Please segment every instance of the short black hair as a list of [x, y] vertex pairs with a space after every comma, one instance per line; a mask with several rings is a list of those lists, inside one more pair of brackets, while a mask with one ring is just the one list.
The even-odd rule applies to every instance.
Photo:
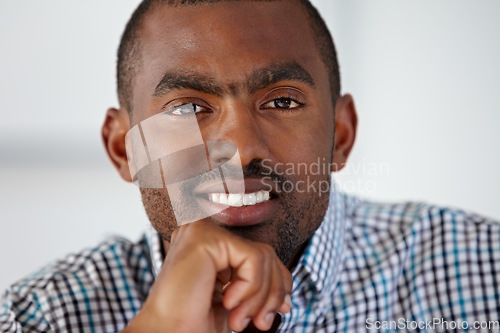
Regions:
[[[133, 13], [127, 24], [122, 36], [118, 50], [117, 61], [117, 84], [118, 96], [121, 107], [126, 107], [130, 114], [132, 111], [132, 96], [135, 77], [141, 67], [141, 50], [139, 32], [142, 22], [146, 14], [153, 5], [158, 4], [175, 6], [188, 5], [208, 4], [223, 1], [246, 1], [244, 0], [143, 0]], [[329, 72], [329, 79], [332, 96], [332, 102], [334, 107], [337, 99], [340, 95], [340, 75], [339, 68], [335, 46], [331, 35], [325, 22], [322, 18], [317, 9], [311, 4], [309, 0], [298, 0], [299, 3], [303, 5], [309, 17], [309, 22], [314, 34], [316, 43], [322, 60], [326, 66]], [[263, 1], [261, 0], [245, 0], [248, 1]]]

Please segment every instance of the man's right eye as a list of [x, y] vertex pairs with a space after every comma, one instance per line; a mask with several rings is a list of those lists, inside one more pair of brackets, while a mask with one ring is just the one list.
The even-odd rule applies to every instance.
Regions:
[[210, 109], [207, 108], [193, 103], [187, 103], [175, 107], [165, 112], [167, 114], [177, 116], [185, 116], [196, 115], [197, 113], [204, 112], [210, 112]]

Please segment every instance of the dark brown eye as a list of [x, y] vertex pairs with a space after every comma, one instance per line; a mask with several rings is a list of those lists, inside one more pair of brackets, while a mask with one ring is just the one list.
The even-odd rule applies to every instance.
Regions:
[[266, 103], [261, 107], [265, 108], [284, 109], [294, 109], [304, 105], [300, 103], [291, 98], [283, 97], [281, 98], [277, 98], [270, 101]]
[[290, 108], [291, 104], [292, 104], [292, 100], [289, 98], [280, 98], [274, 100], [274, 106], [277, 108], [283, 109], [287, 109]]

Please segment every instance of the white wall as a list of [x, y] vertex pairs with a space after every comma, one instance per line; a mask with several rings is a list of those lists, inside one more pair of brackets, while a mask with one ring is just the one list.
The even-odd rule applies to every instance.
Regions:
[[339, 177], [345, 187], [370, 198], [387, 201], [407, 199], [419, 200], [468, 209], [500, 219], [500, 177], [497, 173], [500, 169], [500, 41], [500, 2], [491, 0], [401, 1], [392, 0], [364, 1], [341, 1], [320, 0], [314, 1], [326, 15], [338, 48], [343, 82], [343, 91], [354, 94], [359, 115], [359, 128], [357, 141], [350, 161], [352, 166]]
[[[374, 2], [317, 0], [318, 6], [327, 18], [337, 43], [343, 78], [343, 91], [352, 93], [356, 100], [360, 119], [358, 137], [349, 168], [338, 177], [343, 188], [367, 197], [382, 200], [421, 200], [466, 208], [500, 219], [500, 209], [496, 197], [500, 191], [500, 154], [496, 146], [500, 141], [500, 65], [496, 64], [500, 56], [500, 3], [494, 0], [468, 1], [444, 0], [439, 2], [383, 0]], [[139, 0], [96, 1], [25, 0], [0, 2], [0, 99], [2, 103], [0, 122], [0, 289], [56, 257], [92, 245], [109, 233], [119, 233], [135, 240], [148, 222], [135, 187], [121, 181], [106, 159], [99, 137], [100, 125], [107, 107], [116, 105], [114, 74], [115, 54], [122, 28]]]
[[0, 289], [4, 289], [8, 284], [52, 260], [69, 252], [93, 245], [110, 233], [119, 233], [136, 240], [147, 222], [138, 191], [134, 186], [123, 182], [108, 162], [100, 140], [100, 126], [107, 108], [116, 105], [114, 72], [116, 50], [122, 30], [129, 16], [137, 4], [137, 0], [98, 1], [25, 0], [21, 1], [0, 1], [0, 99], [2, 103], [0, 121]]

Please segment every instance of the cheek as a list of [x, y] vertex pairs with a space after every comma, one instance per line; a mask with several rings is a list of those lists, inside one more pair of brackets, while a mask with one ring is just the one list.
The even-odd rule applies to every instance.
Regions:
[[330, 163], [333, 144], [333, 135], [334, 134], [333, 116], [326, 119], [318, 117], [304, 121], [299, 121], [283, 126], [275, 127], [266, 131], [267, 142], [270, 150], [279, 163], [304, 163], [308, 164], [313, 163], [317, 163], [318, 159], [322, 161], [325, 160]]
[[155, 230], [161, 235], [163, 239], [169, 239], [177, 227], [177, 223], [175, 217], [170, 201], [167, 190], [165, 189], [149, 189], [141, 188], [140, 190], [144, 207], [150, 221]]

